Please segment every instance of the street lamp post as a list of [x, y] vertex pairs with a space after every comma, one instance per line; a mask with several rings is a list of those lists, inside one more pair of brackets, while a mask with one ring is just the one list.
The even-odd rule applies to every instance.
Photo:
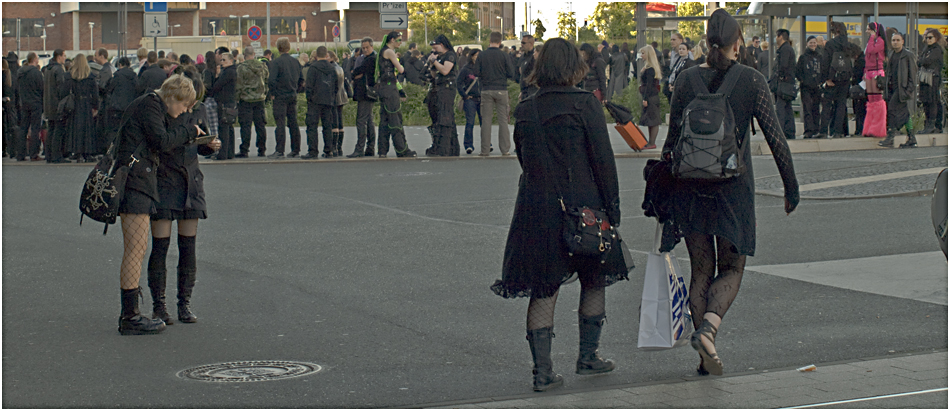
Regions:
[[425, 16], [424, 17], [424, 21], [425, 39], [425, 44], [429, 44], [428, 40], [427, 23], [427, 16], [432, 15], [436, 12], [432, 11], [427, 12], [419, 11], [416, 14]]
[[94, 46], [93, 42], [94, 36], [94, 27], [95, 23], [91, 21], [89, 22], [88, 22], [90, 29], [90, 52], [94, 54]]
[[180, 24], [176, 24], [172, 26], [170, 26], [169, 32], [169, 36], [172, 37], [173, 37], [173, 28], [180, 27], [182, 26]]

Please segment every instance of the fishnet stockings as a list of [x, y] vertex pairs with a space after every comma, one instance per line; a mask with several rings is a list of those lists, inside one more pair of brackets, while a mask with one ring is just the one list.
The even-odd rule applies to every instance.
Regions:
[[120, 285], [122, 289], [131, 290], [139, 287], [139, 281], [141, 274], [141, 269], [145, 254], [149, 244], [150, 230], [150, 216], [147, 214], [120, 214], [123, 236], [124, 250], [120, 274]]
[[[559, 290], [552, 297], [544, 298], [539, 298], [531, 297], [529, 304], [527, 315], [527, 330], [532, 330], [553, 327], [556, 301], [559, 293]], [[581, 283], [581, 292], [578, 310], [579, 314], [585, 317], [592, 317], [600, 315], [605, 312], [605, 286], [591, 282], [591, 280], [584, 280], [582, 276]]]
[[706, 313], [712, 313], [722, 319], [736, 297], [740, 286], [745, 264], [746, 256], [736, 253], [734, 245], [723, 237], [701, 234], [687, 234], [685, 238], [690, 257], [691, 269], [691, 276], [689, 294], [690, 308], [695, 329], [699, 328]]

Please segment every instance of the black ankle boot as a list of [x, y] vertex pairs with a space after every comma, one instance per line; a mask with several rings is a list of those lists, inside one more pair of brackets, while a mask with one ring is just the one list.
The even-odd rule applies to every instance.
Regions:
[[120, 316], [118, 330], [122, 335], [130, 335], [153, 334], [159, 333], [166, 328], [165, 323], [159, 319], [153, 320], [141, 315], [139, 311], [139, 299], [142, 293], [141, 288], [138, 288], [129, 290], [121, 289], [121, 304], [122, 310]]
[[610, 372], [616, 367], [612, 360], [601, 358], [597, 350], [603, 325], [605, 321], [605, 314], [591, 317], [585, 317], [579, 313], [579, 356], [576, 365], [576, 373], [582, 375], [590, 375]]
[[534, 363], [533, 374], [533, 387], [534, 391], [540, 392], [559, 387], [563, 385], [563, 376], [553, 373], [553, 364], [550, 356], [552, 339], [554, 336], [552, 327], [533, 330], [528, 330], [526, 338], [528, 340]]
[[906, 142], [902, 144], [899, 145], [899, 148], [913, 148], [917, 147], [917, 142], [915, 137], [915, 133], [913, 130], [909, 130], [911, 131], [908, 131], [908, 137]]
[[152, 299], [153, 305], [152, 319], [160, 319], [167, 325], [174, 324], [167, 311], [165, 295], [166, 285], [166, 266], [165, 262], [167, 254], [167, 250], [170, 242], [170, 238], [160, 238], [152, 237], [152, 249], [148, 264], [148, 285]]

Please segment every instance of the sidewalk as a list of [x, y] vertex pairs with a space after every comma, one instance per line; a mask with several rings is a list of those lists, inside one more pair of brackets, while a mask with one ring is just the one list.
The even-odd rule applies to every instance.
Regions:
[[[948, 405], [948, 355], [946, 351], [911, 354], [897, 354], [888, 357], [817, 365], [817, 371], [801, 372], [794, 369], [757, 371], [718, 377], [711, 376], [685, 378], [624, 386], [606, 387], [602, 390], [572, 391], [567, 387], [546, 393], [528, 394], [518, 397], [488, 398], [453, 404], [431, 404], [431, 408], [451, 409], [514, 408], [520, 409], [537, 408], [782, 408], [789, 407], [812, 408], [923, 408], [946, 409]], [[530, 390], [530, 371], [525, 369], [525, 391]], [[566, 366], [560, 372], [569, 372]]]

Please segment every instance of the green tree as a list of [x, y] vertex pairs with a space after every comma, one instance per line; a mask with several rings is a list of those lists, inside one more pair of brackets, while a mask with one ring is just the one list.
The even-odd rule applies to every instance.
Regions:
[[[685, 37], [690, 37], [694, 42], [698, 41], [704, 32], [704, 25], [702, 21], [682, 21], [678, 23], [678, 32]], [[697, 2], [684, 2], [678, 3], [677, 10], [677, 16], [683, 17], [688, 16], [703, 16], [704, 8], [703, 3]]]
[[475, 13], [476, 8], [475, 3], [467, 2], [409, 2], [407, 6], [410, 18], [409, 28], [412, 32], [412, 36], [406, 40], [422, 44], [426, 35], [426, 17], [417, 13], [421, 12], [427, 14], [428, 37], [430, 41], [440, 34], [444, 34], [453, 44], [471, 43], [476, 40], [478, 28]]
[[558, 11], [557, 17], [558, 21], [558, 25], [557, 29], [560, 37], [570, 40], [575, 39], [577, 24], [574, 12], [570, 12]]
[[546, 31], [546, 29], [543, 24], [540, 17], [531, 23], [535, 26], [534, 38], [539, 41], [543, 41], [543, 37]]
[[598, 35], [608, 39], [630, 39], [635, 36], [636, 24], [634, 17], [637, 2], [598, 2], [594, 12], [589, 18], [591, 26]]

